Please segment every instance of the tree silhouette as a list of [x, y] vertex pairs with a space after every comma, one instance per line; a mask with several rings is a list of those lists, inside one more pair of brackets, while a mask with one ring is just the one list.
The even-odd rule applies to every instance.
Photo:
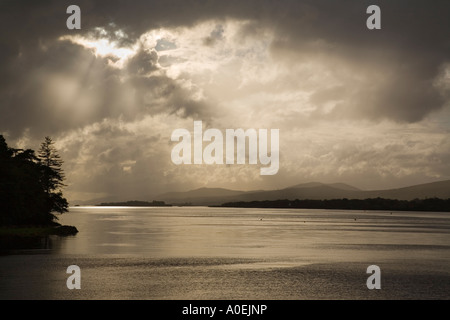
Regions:
[[65, 186], [62, 182], [65, 178], [62, 167], [63, 161], [57, 151], [51, 138], [47, 136], [39, 149], [38, 156], [41, 166], [41, 183], [47, 195], [48, 209], [50, 213], [54, 211], [61, 213], [67, 212], [68, 205], [67, 200], [63, 198], [61, 188]]
[[54, 191], [59, 189], [65, 185], [62, 182], [65, 177], [63, 172], [62, 167], [63, 162], [57, 151], [51, 138], [47, 136], [41, 146], [38, 153], [38, 158], [43, 166], [42, 169], [42, 183], [47, 193], [49, 194]]
[[48, 225], [53, 223], [58, 218], [51, 212], [67, 212], [68, 205], [67, 200], [63, 197], [61, 189], [63, 186], [64, 175], [61, 167], [62, 161], [53, 145], [52, 139], [46, 138], [42, 145], [38, 156], [36, 156], [34, 150], [28, 149], [24, 150], [11, 148], [7, 145], [4, 137], [0, 134], [0, 225]]

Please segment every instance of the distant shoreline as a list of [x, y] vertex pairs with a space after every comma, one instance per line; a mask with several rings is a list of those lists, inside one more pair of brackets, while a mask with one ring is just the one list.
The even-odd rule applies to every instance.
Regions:
[[150, 202], [144, 201], [139, 201], [133, 200], [135, 201], [117, 202], [110, 202], [97, 204], [96, 206], [118, 206], [139, 207], [169, 207], [173, 206], [171, 204], [167, 204], [163, 201], [154, 201]]
[[248, 208], [275, 208], [310, 209], [326, 209], [349, 210], [372, 210], [395, 211], [423, 211], [446, 212], [450, 212], [450, 199], [442, 199], [436, 198], [408, 200], [400, 200], [376, 198], [362, 200], [358, 199], [344, 199], [322, 200], [289, 200], [285, 199], [281, 200], [275, 200], [230, 202], [210, 207], [225, 207]]

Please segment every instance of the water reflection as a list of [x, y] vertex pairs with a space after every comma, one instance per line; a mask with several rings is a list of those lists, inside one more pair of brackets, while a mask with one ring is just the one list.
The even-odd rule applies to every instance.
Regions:
[[[266, 258], [279, 257], [309, 259], [327, 259], [341, 256], [343, 261], [362, 254], [371, 255], [379, 253], [395, 258], [398, 254], [404, 255], [403, 246], [414, 245], [415, 251], [408, 249], [408, 254], [419, 254], [424, 250], [429, 250], [434, 246], [441, 248], [450, 242], [450, 215], [446, 213], [416, 212], [374, 212], [327, 210], [308, 210], [188, 207], [156, 207], [150, 208], [134, 207], [78, 207], [70, 209], [70, 213], [61, 216], [59, 221], [63, 224], [76, 226], [79, 232], [76, 236], [54, 240], [52, 252], [67, 254], [135, 254], [153, 257], [183, 257], [200, 256], [204, 257], [219, 256], [243, 258]], [[376, 245], [384, 250], [367, 250], [368, 246]]]
[[[206, 257], [219, 256], [243, 258], [263, 258], [282, 257], [315, 260], [343, 256], [340, 260], [352, 258], [355, 254], [374, 255], [379, 252], [395, 258], [398, 254], [405, 255], [405, 248], [414, 248], [414, 250], [408, 249], [408, 255], [417, 254], [425, 250], [447, 250], [450, 237], [450, 217], [448, 213], [412, 212], [361, 212], [357, 211], [258, 209], [239, 208], [175, 207], [78, 207], [70, 208], [70, 212], [60, 216], [60, 224], [76, 226], [79, 231], [78, 235], [65, 237], [55, 236], [22, 238], [18, 237], [1, 237], [0, 242], [3, 253], [26, 249], [43, 251], [55, 254], [84, 254], [143, 255], [153, 257], [184, 257], [199, 256]], [[380, 248], [375, 250], [368, 248]]]
[[55, 236], [16, 236], [4, 235], [0, 237], [0, 253], [3, 254], [20, 253], [24, 251], [31, 250], [35, 251], [38, 250], [52, 250]]
[[[0, 256], [0, 299], [268, 299], [306, 299], [429, 298], [448, 299], [450, 290], [450, 217], [449, 213], [411, 212], [362, 212], [354, 211], [245, 209], [193, 207], [185, 208], [133, 208], [77, 207], [60, 217], [60, 224], [76, 226], [79, 231], [75, 236], [62, 237], [56, 236], [22, 239], [0, 238], [2, 249], [9, 248], [20, 254]], [[372, 264], [378, 264], [383, 270], [383, 291], [376, 293], [366, 289], [366, 267]], [[66, 267], [74, 264], [80, 266], [82, 273], [82, 290], [68, 290], [66, 286]]]

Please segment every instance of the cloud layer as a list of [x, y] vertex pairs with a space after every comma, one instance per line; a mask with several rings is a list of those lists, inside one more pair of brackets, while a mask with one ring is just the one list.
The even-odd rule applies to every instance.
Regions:
[[[450, 25], [448, 1], [436, 1], [431, 5], [424, 1], [305, 1], [135, 1], [131, 4], [123, 1], [84, 1], [78, 3], [82, 13], [82, 30], [68, 30], [65, 25], [67, 1], [48, 1], [43, 4], [27, 1], [2, 2], [0, 18], [0, 132], [6, 135], [8, 143], [36, 148], [45, 135], [51, 135], [59, 144], [65, 164], [71, 198], [90, 198], [109, 195], [150, 196], [161, 192], [207, 186], [247, 189], [274, 188], [315, 180], [326, 182], [341, 181], [368, 188], [392, 187], [449, 178]], [[280, 128], [280, 172], [274, 177], [261, 177], [253, 166], [176, 166], [170, 162], [170, 133], [177, 128], [192, 129], [193, 120], [202, 120], [207, 126], [224, 130], [228, 128]], [[377, 3], [382, 9], [382, 30], [366, 29], [366, 7]]]

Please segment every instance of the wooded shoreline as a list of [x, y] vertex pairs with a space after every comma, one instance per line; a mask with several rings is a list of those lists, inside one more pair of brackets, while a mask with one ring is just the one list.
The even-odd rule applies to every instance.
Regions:
[[286, 199], [280, 200], [251, 201], [247, 202], [230, 202], [217, 206], [221, 207], [258, 208], [286, 208], [309, 209], [327, 209], [350, 210], [375, 210], [398, 211], [425, 211], [446, 212], [450, 212], [450, 199], [428, 198], [430, 199], [401, 200], [376, 198], [362, 200], [358, 199], [343, 199], [321, 200], [288, 200]]

